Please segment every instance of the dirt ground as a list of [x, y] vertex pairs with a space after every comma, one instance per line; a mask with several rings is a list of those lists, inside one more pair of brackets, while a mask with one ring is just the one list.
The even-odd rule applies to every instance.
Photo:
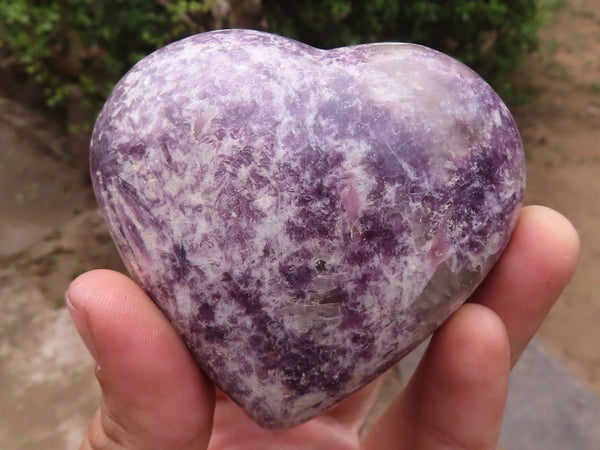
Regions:
[[600, 396], [600, 328], [598, 324], [600, 313], [599, 277], [600, 259], [600, 152], [600, 1], [569, 0], [559, 8], [541, 32], [543, 42], [538, 54], [531, 58], [526, 68], [519, 75], [519, 83], [533, 88], [537, 95], [532, 102], [513, 109], [524, 140], [528, 159], [528, 182], [526, 202], [530, 204], [542, 204], [558, 210], [571, 220], [579, 232], [582, 244], [580, 262], [574, 278], [542, 327], [539, 337], [562, 363]]
[[[0, 98], [0, 403], [0, 450], [39, 448], [50, 449], [76, 448], [98, 399], [92, 361], [81, 344], [64, 307], [64, 292], [70, 280], [83, 271], [101, 266], [123, 270], [104, 225], [87, 182], [63, 157], [66, 139], [49, 118], [5, 98]], [[600, 266], [600, 236], [597, 232], [600, 216], [600, 0], [555, 1], [556, 10], [541, 32], [543, 40], [539, 51], [515, 77], [515, 83], [536, 94], [532, 101], [512, 108], [521, 130], [528, 156], [528, 185], [526, 203], [551, 206], [569, 217], [579, 231], [582, 242], [581, 260], [576, 275], [537, 336], [562, 363], [600, 397], [600, 303], [598, 270]]]

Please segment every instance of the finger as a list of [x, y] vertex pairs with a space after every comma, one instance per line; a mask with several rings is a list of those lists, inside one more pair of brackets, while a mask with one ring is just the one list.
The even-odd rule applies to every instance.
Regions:
[[182, 341], [165, 317], [150, 299], [132, 280], [116, 272], [100, 270], [86, 273], [72, 282], [67, 293], [67, 302], [76, 326], [98, 365], [97, 374], [102, 390], [102, 403], [90, 426], [83, 448], [133, 448], [138, 449], [179, 448], [206, 448], [210, 435], [214, 405], [214, 389], [197, 367]]
[[407, 387], [369, 432], [364, 443], [367, 449], [382, 449], [494, 448], [498, 438], [508, 385], [510, 362], [508, 337], [503, 323], [493, 311], [481, 305], [465, 304], [435, 333], [424, 357]]
[[538, 329], [550, 309], [570, 279], [575, 269], [579, 250], [579, 241], [577, 233], [568, 220], [558, 213], [548, 208], [537, 206], [531, 206], [523, 209], [510, 242], [501, 259], [484, 282], [472, 297], [471, 301], [486, 305], [497, 313], [503, 320], [507, 328], [511, 345], [511, 359], [514, 364]]

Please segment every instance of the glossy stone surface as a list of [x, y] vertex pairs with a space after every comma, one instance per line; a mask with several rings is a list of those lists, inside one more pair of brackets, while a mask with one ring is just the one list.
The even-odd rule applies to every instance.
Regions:
[[490, 87], [468, 68], [445, 55], [417, 45], [383, 43], [323, 51], [270, 34], [232, 29], [197, 35], [163, 48], [141, 61], [120, 81], [97, 120], [91, 146], [92, 177], [96, 194], [119, 250], [133, 277], [142, 285], [179, 331], [203, 371], [263, 427], [287, 428], [314, 417], [369, 382], [399, 360], [443, 322], [465, 300], [493, 266], [508, 241], [521, 204], [525, 179], [524, 156], [519, 134], [509, 111]]

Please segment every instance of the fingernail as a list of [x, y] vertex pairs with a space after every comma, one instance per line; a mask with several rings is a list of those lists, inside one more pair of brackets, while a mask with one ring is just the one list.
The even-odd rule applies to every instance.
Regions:
[[98, 365], [99, 362], [97, 349], [93, 338], [90, 332], [86, 318], [79, 308], [72, 302], [68, 290], [65, 296], [66, 305], [77, 330], [88, 350]]

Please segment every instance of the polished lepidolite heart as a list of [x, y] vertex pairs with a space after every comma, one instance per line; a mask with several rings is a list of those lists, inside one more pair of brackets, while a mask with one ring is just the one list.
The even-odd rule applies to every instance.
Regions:
[[428, 336], [467, 298], [492, 267], [508, 241], [520, 207], [524, 186], [524, 156], [519, 134], [509, 111], [492, 89], [470, 69], [447, 56], [421, 46], [392, 43], [363, 45], [325, 51], [267, 33], [244, 30], [227, 30], [196, 35], [163, 48], [142, 60], [118, 83], [97, 120], [91, 146], [92, 177], [95, 190], [117, 246], [130, 272], [173, 323], [203, 371], [263, 427], [288, 428], [316, 416], [378, 376]]

